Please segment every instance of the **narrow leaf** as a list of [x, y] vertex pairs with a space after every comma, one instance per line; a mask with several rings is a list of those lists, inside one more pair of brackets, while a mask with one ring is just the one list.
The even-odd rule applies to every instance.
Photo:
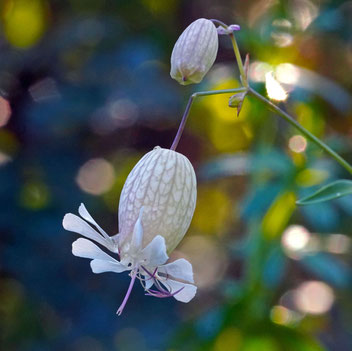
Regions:
[[352, 194], [352, 180], [337, 180], [319, 189], [314, 193], [301, 199], [296, 202], [297, 205], [308, 205], [323, 202], [342, 197], [347, 195]]

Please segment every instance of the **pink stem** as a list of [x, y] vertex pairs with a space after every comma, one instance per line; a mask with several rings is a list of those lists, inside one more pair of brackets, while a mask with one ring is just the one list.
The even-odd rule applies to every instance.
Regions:
[[123, 301], [116, 313], [120, 316], [121, 315], [126, 304], [128, 300], [132, 290], [137, 274], [135, 271], [132, 274], [130, 283], [127, 291]]
[[171, 150], [175, 151], [178, 145], [179, 141], [181, 137], [186, 124], [186, 123], [190, 110], [192, 104], [194, 99], [197, 96], [194, 94], [192, 94], [189, 99], [185, 110], [178, 130], [174, 140], [170, 149]]

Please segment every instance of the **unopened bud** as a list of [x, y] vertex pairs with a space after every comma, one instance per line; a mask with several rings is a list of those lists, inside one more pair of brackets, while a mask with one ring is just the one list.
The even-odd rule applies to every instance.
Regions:
[[130, 242], [135, 224], [143, 206], [143, 248], [156, 236], [160, 235], [164, 237], [168, 253], [173, 250], [184, 236], [190, 224], [196, 204], [196, 179], [194, 169], [190, 162], [184, 155], [172, 150], [156, 147], [142, 158], [131, 171], [125, 183], [121, 194], [119, 206], [119, 220], [120, 246], [124, 251], [124, 245]]
[[236, 24], [231, 24], [233, 25], [230, 25], [226, 28], [219, 26], [217, 29], [218, 34], [221, 35], [228, 35], [232, 33], [234, 32], [232, 31], [236, 31], [240, 30], [240, 26]]
[[246, 96], [247, 92], [245, 91], [246, 92], [239, 93], [232, 95], [229, 99], [229, 107], [236, 108], [237, 108], [237, 116], [239, 116], [243, 103], [244, 100]]
[[201, 18], [190, 24], [184, 31], [178, 39], [173, 49], [171, 57], [171, 69], [170, 74], [172, 78], [178, 81], [181, 85], [186, 85], [200, 82], [211, 67], [215, 61], [218, 49], [218, 34], [215, 25], [208, 19]]

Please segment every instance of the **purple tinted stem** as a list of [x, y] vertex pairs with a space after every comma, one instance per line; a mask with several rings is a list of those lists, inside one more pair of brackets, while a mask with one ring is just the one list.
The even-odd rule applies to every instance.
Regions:
[[221, 26], [226, 29], [229, 27], [223, 22], [219, 20], [215, 19], [210, 19], [211, 22], [212, 20], [212, 22]]
[[131, 277], [131, 281], [130, 283], [127, 291], [123, 301], [116, 313], [120, 316], [121, 315], [126, 304], [128, 300], [132, 290], [137, 274], [136, 272], [133, 272]]
[[154, 278], [158, 268], [155, 268], [154, 272], [152, 273], [147, 270], [144, 266], [141, 266], [146, 273], [151, 277], [147, 279]]
[[185, 110], [178, 130], [172, 145], [170, 148], [172, 150], [176, 150], [178, 144], [181, 137], [186, 124], [189, 113], [193, 102], [196, 97], [203, 96], [217, 95], [221, 94], [234, 93], [238, 93], [247, 91], [247, 88], [243, 87], [239, 88], [231, 89], [218, 90], [210, 91], [196, 92], [191, 95], [189, 99]]
[[186, 108], [181, 121], [179, 128], [172, 145], [170, 149], [173, 150], [174, 150], [177, 148], [179, 141], [181, 137], [186, 124], [187, 119], [190, 111], [191, 106], [195, 97], [195, 95], [191, 95], [191, 96], [188, 101]]

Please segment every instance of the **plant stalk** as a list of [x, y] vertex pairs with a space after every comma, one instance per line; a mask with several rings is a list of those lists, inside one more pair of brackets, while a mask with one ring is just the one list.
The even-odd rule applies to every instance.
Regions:
[[240, 73], [240, 75], [243, 86], [248, 88], [248, 83], [247, 76], [246, 76], [242, 60], [238, 46], [233, 32], [229, 36], [231, 40], [233, 48], [236, 58], [237, 63]]
[[270, 101], [257, 92], [253, 89], [249, 87], [248, 92], [249, 94], [269, 107], [268, 108], [276, 113], [290, 124], [300, 131], [306, 138], [313, 142], [321, 148], [339, 163], [343, 167], [350, 173], [352, 174], [352, 166], [345, 160], [322, 141], [311, 133], [301, 125], [292, 117]]
[[195, 98], [201, 96], [205, 96], [222, 94], [231, 93], [239, 93], [247, 91], [247, 88], [241, 87], [243, 88], [228, 89], [211, 91], [197, 92], [192, 94], [189, 99], [187, 104], [181, 121], [178, 130], [171, 147], [169, 148], [172, 150], [176, 150], [184, 129], [190, 112], [191, 107]]
[[229, 35], [231, 40], [242, 81], [242, 84], [246, 87], [249, 94], [268, 106], [272, 111], [276, 112], [279, 116], [283, 118], [289, 123], [301, 132], [308, 139], [316, 144], [326, 152], [333, 158], [343, 167], [350, 173], [352, 174], [352, 166], [345, 160], [327, 145], [322, 141], [307, 130], [302, 126], [292, 117], [270, 101], [250, 87], [248, 83], [247, 77], [245, 74], [244, 69], [237, 42], [233, 33]]

